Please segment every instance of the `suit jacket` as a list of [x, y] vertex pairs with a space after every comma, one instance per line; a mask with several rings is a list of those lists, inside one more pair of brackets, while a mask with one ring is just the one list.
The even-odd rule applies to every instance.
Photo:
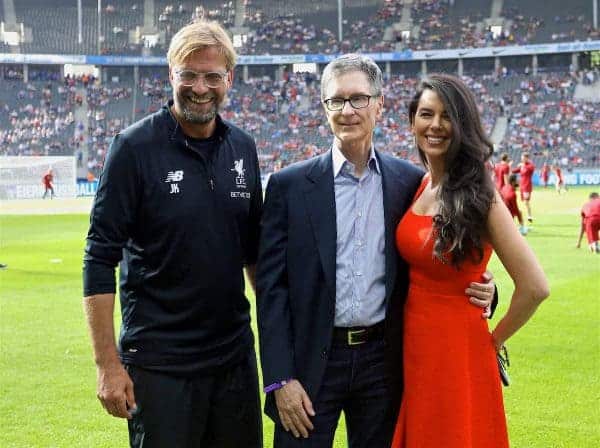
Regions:
[[[330, 350], [334, 321], [336, 293], [336, 209], [331, 150], [322, 155], [290, 166], [271, 176], [267, 187], [261, 225], [261, 235], [256, 277], [260, 350], [264, 386], [292, 378], [299, 380], [313, 402], [318, 394]], [[410, 205], [423, 175], [421, 170], [407, 162], [376, 151], [382, 176], [385, 227], [386, 345], [386, 366], [392, 394], [399, 405], [402, 385], [401, 349], [402, 343], [402, 308], [407, 285], [407, 265], [398, 257], [395, 245], [395, 230], [400, 219]], [[277, 423], [279, 418], [272, 393], [267, 396], [265, 411]]]

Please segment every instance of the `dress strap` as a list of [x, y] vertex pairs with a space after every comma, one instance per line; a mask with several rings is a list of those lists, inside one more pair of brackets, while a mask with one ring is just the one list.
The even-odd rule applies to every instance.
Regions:
[[430, 177], [429, 173], [426, 173], [423, 177], [420, 185], [415, 194], [413, 198], [412, 203], [414, 203], [422, 193], [424, 190], [429, 181]]

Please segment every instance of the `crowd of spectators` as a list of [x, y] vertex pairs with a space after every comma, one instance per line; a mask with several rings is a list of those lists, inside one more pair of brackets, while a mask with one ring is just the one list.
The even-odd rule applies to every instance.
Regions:
[[258, 25], [249, 36], [241, 52], [245, 54], [294, 53], [322, 53], [326, 54], [339, 52], [340, 50], [335, 34], [327, 28], [320, 28], [312, 24], [306, 25], [302, 18], [296, 17], [291, 14], [286, 16], [281, 16]]
[[192, 21], [203, 18], [218, 21], [227, 28], [234, 26], [235, 10], [235, 0], [206, 0], [202, 2], [180, 2], [174, 3], [162, 0], [156, 0], [157, 7], [156, 8], [158, 14], [155, 20], [159, 31], [164, 32], [164, 42], [159, 42], [154, 45], [152, 49], [154, 53], [161, 56], [165, 54], [171, 38], [179, 29]]
[[54, 82], [26, 83], [17, 80], [13, 82], [7, 82], [7, 89], [2, 89], [0, 102], [3, 118], [0, 133], [0, 146], [2, 155], [61, 155], [67, 153], [73, 153], [73, 149], [76, 145], [74, 136], [75, 128], [75, 122], [73, 110], [81, 99], [73, 88], [66, 84], [58, 84]]
[[566, 166], [597, 166], [600, 147], [600, 111], [594, 103], [574, 100], [573, 93], [576, 83], [579, 79], [574, 76], [558, 76], [554, 75], [535, 79], [526, 79], [521, 81], [519, 88], [505, 95], [507, 108], [508, 122], [507, 132], [499, 147], [500, 152], [509, 151], [516, 155], [523, 151], [530, 152], [536, 159], [552, 160]]
[[404, 44], [408, 48], [415, 50], [422, 50], [460, 48], [478, 48], [490, 46], [502, 46], [515, 44], [515, 33], [512, 27], [505, 27], [501, 33], [494, 34], [490, 26], [486, 25], [484, 21], [490, 11], [482, 10], [475, 10], [459, 15], [452, 14], [452, 2], [441, 0], [424, 0], [413, 3], [412, 8], [413, 23], [418, 27], [418, 33], [412, 35]]
[[[241, 49], [241, 54], [290, 53], [331, 53], [355, 51], [367, 52], [400, 51], [405, 49], [420, 50], [455, 48], [477, 48], [491, 46], [519, 45], [542, 42], [599, 39], [600, 33], [592, 27], [591, 17], [585, 14], [573, 15], [562, 15], [558, 9], [550, 21], [540, 17], [523, 14], [518, 6], [513, 4], [504, 8], [501, 15], [505, 19], [503, 31], [496, 33], [484, 20], [489, 17], [490, 4], [480, 5], [480, 9], [473, 9], [461, 14], [454, 13], [455, 4], [454, 0], [414, 0], [411, 5], [410, 21], [406, 23], [411, 36], [407, 38], [395, 30], [386, 34], [386, 29], [401, 22], [405, 2], [401, 0], [385, 0], [374, 12], [357, 16], [350, 20], [344, 20], [344, 37], [342, 41], [338, 40], [335, 15], [328, 26], [309, 22], [313, 15], [302, 15], [303, 9], [295, 10], [292, 4], [286, 14], [273, 17], [257, 6], [248, 9], [244, 24], [252, 29], [247, 42]], [[565, 31], [547, 33], [558, 24], [569, 24]]]
[[[39, 78], [44, 80], [25, 83], [14, 72], [9, 87], [0, 94], [0, 106], [4, 118], [0, 132], [0, 155], [54, 155], [75, 154], [80, 164], [86, 163], [93, 178], [99, 174], [106, 151], [113, 136], [133, 121], [157, 110], [171, 97], [172, 91], [163, 68], [155, 73], [146, 72], [137, 86], [131, 80], [101, 85], [92, 77], [68, 77], [60, 81], [48, 81], [55, 75], [39, 73]], [[517, 161], [522, 151], [529, 151], [536, 162], [558, 162], [567, 167], [600, 165], [600, 110], [594, 103], [573, 99], [576, 83], [597, 81], [598, 73], [545, 73], [537, 76], [507, 72], [503, 77], [494, 75], [463, 78], [476, 95], [486, 132], [490, 135], [499, 117], [504, 116], [508, 124], [504, 137], [497, 147], [498, 152], [508, 152]], [[245, 83], [237, 77], [222, 115], [247, 130], [255, 137], [263, 172], [267, 173], [326, 150], [331, 142], [331, 135], [321, 106], [319, 81], [314, 75], [286, 73], [281, 80], [275, 81], [268, 77], [252, 78]], [[375, 148], [418, 163], [418, 158], [408, 126], [406, 108], [418, 82], [416, 78], [393, 75], [385, 79], [385, 114], [375, 130]], [[76, 109], [85, 107], [86, 123], [76, 122]], [[134, 112], [132, 98], [136, 88], [138, 101]], [[87, 159], [83, 160], [83, 148], [87, 148]], [[85, 93], [85, 102], [81, 95], [82, 88]]]
[[[113, 0], [105, 3], [102, 16], [100, 45], [98, 45], [98, 27], [95, 1], [83, 1], [83, 44], [77, 45], [76, 26], [69, 26], [59, 31], [55, 29], [62, 17], [69, 17], [69, 24], [76, 23], [76, 10], [70, 2], [60, 2], [50, 8], [46, 2], [39, 2], [39, 8], [32, 8], [36, 0], [29, 0], [17, 9], [17, 21], [32, 29], [34, 41], [23, 46], [22, 50], [30, 53], [66, 52], [132, 55], [151, 54], [163, 56], [173, 34], [184, 25], [198, 18], [216, 19], [227, 27], [241, 26], [249, 30], [246, 41], [239, 49], [240, 54], [282, 54], [319, 53], [328, 54], [354, 51], [371, 52], [457, 48], [469, 48], [594, 39], [600, 38], [600, 32], [592, 26], [590, 6], [588, 0], [571, 0], [569, 7], [573, 14], [563, 14], [561, 1], [551, 0], [543, 9], [524, 2], [506, 1], [498, 19], [504, 19], [502, 32], [494, 33], [487, 23], [491, 8], [491, 2], [474, 2], [465, 7], [452, 0], [415, 0], [408, 6], [404, 0], [358, 1], [344, 2], [343, 40], [338, 39], [337, 18], [337, 0], [279, 1], [244, 0], [244, 8], [237, 8], [235, 0], [206, 0], [201, 3], [190, 1], [155, 0], [153, 25], [163, 35], [158, 41], [131, 43], [130, 32], [144, 26], [144, 1]], [[411, 36], [403, 36], [400, 30], [393, 27], [403, 22]], [[60, 39], [49, 31], [63, 33], [64, 38]]]

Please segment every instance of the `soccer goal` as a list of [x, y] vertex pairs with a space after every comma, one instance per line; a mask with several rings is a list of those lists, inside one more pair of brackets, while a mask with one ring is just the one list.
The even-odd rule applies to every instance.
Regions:
[[44, 193], [43, 177], [52, 169], [52, 182], [56, 197], [61, 198], [73, 197], [77, 196], [76, 161], [74, 156], [0, 156], [0, 200], [41, 198]]

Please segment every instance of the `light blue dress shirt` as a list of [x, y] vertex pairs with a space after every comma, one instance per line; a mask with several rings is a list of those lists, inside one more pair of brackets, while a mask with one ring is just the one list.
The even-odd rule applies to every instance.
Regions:
[[378, 162], [372, 147], [367, 166], [359, 179], [354, 175], [354, 167], [334, 144], [332, 150], [332, 155], [336, 209], [337, 240], [336, 245], [336, 288], [335, 327], [372, 326], [385, 318], [385, 226], [383, 204], [382, 178]]

